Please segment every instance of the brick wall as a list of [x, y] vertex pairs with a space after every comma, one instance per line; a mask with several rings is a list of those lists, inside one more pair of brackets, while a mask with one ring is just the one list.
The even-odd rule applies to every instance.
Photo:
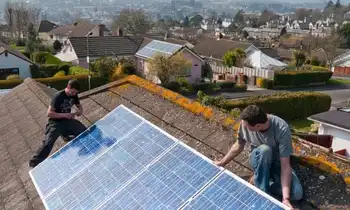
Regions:
[[333, 76], [334, 75], [337, 76], [350, 76], [350, 67], [335, 67]]

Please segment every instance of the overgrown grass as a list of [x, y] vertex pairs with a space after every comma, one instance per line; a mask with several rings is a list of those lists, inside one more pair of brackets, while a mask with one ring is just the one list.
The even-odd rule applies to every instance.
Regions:
[[289, 121], [289, 125], [290, 123], [293, 127], [295, 131], [300, 132], [306, 133], [310, 132], [311, 128], [311, 126], [313, 123], [312, 121], [308, 120], [304, 119], [306, 120], [295, 120]]

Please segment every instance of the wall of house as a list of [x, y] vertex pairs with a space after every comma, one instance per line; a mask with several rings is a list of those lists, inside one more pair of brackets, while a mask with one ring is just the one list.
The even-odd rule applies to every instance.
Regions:
[[184, 50], [184, 56], [187, 60], [191, 61], [192, 65], [191, 74], [188, 78], [189, 82], [192, 83], [198, 83], [201, 81], [202, 75], [202, 67], [203, 63], [199, 58], [188, 51], [186, 50]]
[[[201, 81], [202, 75], [202, 68], [203, 62], [197, 57], [191, 53], [186, 50], [182, 53], [184, 53], [184, 57], [191, 62], [192, 66], [190, 72], [190, 74], [186, 77], [189, 82], [192, 83], [198, 83]], [[136, 65], [138, 72], [142, 73], [144, 75], [148, 75], [149, 69], [149, 63], [143, 59], [139, 58], [136, 58]]]
[[333, 136], [333, 140], [332, 147], [334, 152], [338, 151], [339, 150], [346, 149], [346, 156], [350, 157], [350, 132], [329, 126], [327, 125], [321, 124], [319, 130], [318, 129], [318, 134], [323, 135], [331, 135]]
[[19, 69], [19, 75], [21, 79], [25, 79], [26, 78], [31, 77], [30, 66], [32, 64], [16, 56], [11, 54], [12, 53], [7, 53], [7, 55], [6, 57], [4, 52], [0, 56], [0, 69], [17, 68]]

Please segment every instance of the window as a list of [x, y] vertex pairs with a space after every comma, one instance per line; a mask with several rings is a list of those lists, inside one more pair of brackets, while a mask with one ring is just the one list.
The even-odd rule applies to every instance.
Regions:
[[8, 68], [6, 69], [0, 69], [0, 80], [4, 80], [8, 77], [6, 76], [17, 74], [18, 76], [19, 72], [19, 69], [17, 68]]

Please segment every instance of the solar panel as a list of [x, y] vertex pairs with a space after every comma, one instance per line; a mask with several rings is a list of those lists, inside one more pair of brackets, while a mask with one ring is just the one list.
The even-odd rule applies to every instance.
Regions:
[[255, 189], [251, 186], [246, 184], [245, 181], [227, 171], [224, 171], [197, 196], [186, 204], [183, 209], [187, 210], [204, 209], [233, 209], [238, 210], [240, 209], [244, 210], [248, 209], [253, 210], [253, 209], [266, 210], [282, 210], [284, 209], [283, 205], [271, 198], [270, 196], [259, 190]]
[[176, 52], [183, 47], [180, 45], [164, 42], [162, 42], [157, 40], [153, 40], [148, 44], [137, 52], [136, 55], [146, 58], [151, 58], [157, 54], [157, 53], [165, 55], [171, 55]]
[[[208, 198], [208, 192], [213, 192], [213, 188], [217, 195], [222, 194], [236, 193], [235, 188], [227, 188], [232, 185], [245, 190], [243, 194], [254, 194], [254, 197], [248, 199], [245, 205], [250, 205], [251, 209], [260, 202], [264, 204], [271, 204], [270, 209], [277, 209], [278, 203], [260, 193], [242, 182], [237, 181], [222, 168], [217, 167], [207, 158], [145, 120], [122, 105], [114, 110], [56, 153], [30, 171], [30, 175], [46, 208], [50, 209], [179, 209], [183, 208], [198, 209], [198, 200], [209, 202], [213, 207], [217, 207], [223, 199]], [[233, 200], [242, 198], [230, 194]]]

